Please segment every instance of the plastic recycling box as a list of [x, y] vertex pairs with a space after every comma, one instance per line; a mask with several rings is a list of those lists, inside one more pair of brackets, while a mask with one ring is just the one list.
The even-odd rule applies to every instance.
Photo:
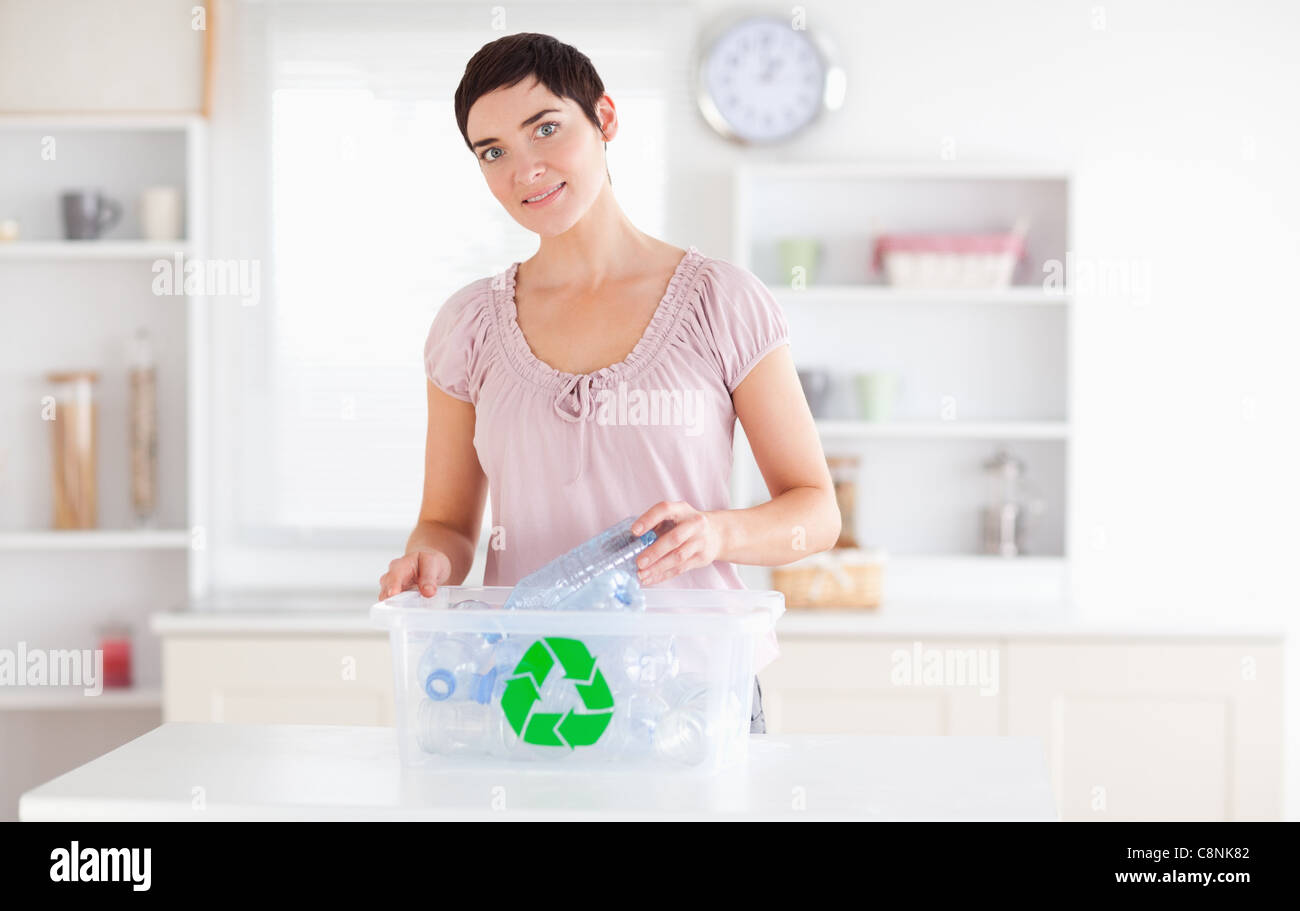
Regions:
[[657, 769], [710, 774], [747, 759], [756, 651], [772, 637], [775, 621], [784, 611], [784, 597], [776, 591], [645, 589], [645, 610], [503, 610], [510, 587], [441, 586], [431, 599], [411, 589], [371, 606], [370, 619], [390, 632], [400, 753], [404, 767], [457, 768], [507, 765], [532, 769]]

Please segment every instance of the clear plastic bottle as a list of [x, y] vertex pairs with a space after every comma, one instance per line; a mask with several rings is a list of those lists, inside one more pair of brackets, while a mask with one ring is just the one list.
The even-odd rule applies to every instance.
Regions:
[[[464, 599], [449, 605], [449, 609], [461, 610], [463, 609], [488, 611], [493, 609], [487, 602], [473, 599]], [[486, 652], [502, 638], [502, 634], [497, 632], [474, 634], [482, 640], [479, 644], [481, 649]]]
[[634, 692], [624, 700], [622, 713], [616, 718], [623, 727], [624, 749], [627, 756], [647, 756], [653, 751], [655, 732], [670, 707], [661, 693], [653, 689]]
[[636, 687], [655, 687], [677, 675], [679, 664], [675, 642], [671, 636], [644, 636], [622, 640], [619, 652], [621, 659], [621, 672]]
[[618, 568], [605, 571], [593, 577], [575, 593], [554, 605], [557, 610], [604, 610], [609, 609], [624, 610], [631, 609], [644, 610], [644, 596], [635, 575]]
[[669, 680], [663, 688], [663, 695], [669, 707], [656, 724], [653, 734], [654, 748], [657, 755], [670, 760], [692, 765], [702, 762], [707, 756], [709, 744], [707, 734], [708, 704], [710, 693], [706, 678], [696, 673], [683, 673]]
[[429, 699], [436, 701], [469, 700], [485, 703], [489, 700], [494, 680], [479, 671], [482, 661], [482, 636], [477, 634], [459, 635], [436, 633], [417, 664], [417, 678], [421, 689]]
[[493, 645], [489, 660], [490, 665], [484, 676], [491, 679], [488, 700], [493, 705], [499, 704], [508, 680], [513, 674], [520, 660], [527, 649], [536, 637], [503, 636]]
[[519, 742], [499, 708], [471, 701], [451, 702], [422, 699], [417, 707], [415, 733], [420, 748], [426, 752], [443, 755], [462, 753], [475, 753], [505, 756], [516, 750]]
[[654, 726], [667, 709], [667, 705], [653, 691], [644, 693], [632, 693], [615, 696], [615, 705], [609, 724], [599, 740], [589, 748], [599, 759], [612, 761], [648, 757], [652, 752]]
[[578, 681], [566, 679], [562, 669], [557, 666], [551, 669], [543, 683], [540, 692], [540, 699], [535, 703], [534, 711], [563, 715], [571, 710], [579, 712], [586, 711], [575, 685]]
[[[657, 539], [656, 531], [651, 529], [639, 536], [632, 535], [630, 529], [636, 518], [631, 515], [520, 580], [504, 604], [505, 609], [551, 609], [572, 596], [595, 578], [617, 568], [635, 578], [635, 557]], [[618, 602], [606, 606], [618, 607]]]

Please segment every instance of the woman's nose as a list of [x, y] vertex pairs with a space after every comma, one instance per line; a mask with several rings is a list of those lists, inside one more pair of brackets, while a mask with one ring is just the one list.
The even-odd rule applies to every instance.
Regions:
[[540, 160], [527, 160], [520, 165], [516, 174], [516, 188], [522, 191], [530, 189], [538, 184], [540, 179], [547, 170]]

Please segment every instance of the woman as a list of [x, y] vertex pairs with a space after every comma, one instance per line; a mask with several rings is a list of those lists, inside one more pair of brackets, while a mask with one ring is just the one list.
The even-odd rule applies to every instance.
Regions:
[[[428, 407], [425, 480], [420, 518], [401, 555], [380, 579], [381, 599], [417, 585], [424, 596], [465, 579], [473, 561], [488, 488], [494, 519], [483, 584], [507, 585], [628, 515], [638, 516], [633, 532], [670, 528], [637, 558], [639, 582], [685, 588], [744, 588], [732, 563], [780, 565], [829, 548], [839, 535], [840, 519], [825, 458], [791, 359], [786, 322], [770, 292], [755, 276], [733, 264], [656, 240], [635, 228], [617, 205], [604, 159], [604, 144], [618, 134], [617, 110], [587, 56], [549, 36], [525, 32], [486, 44], [469, 62], [454, 99], [458, 125], [493, 195], [517, 222], [541, 238], [535, 256], [454, 292], [434, 318], [425, 346]], [[734, 423], [739, 417], [772, 497], [749, 509], [728, 509]], [[765, 731], [757, 681], [751, 730]]]

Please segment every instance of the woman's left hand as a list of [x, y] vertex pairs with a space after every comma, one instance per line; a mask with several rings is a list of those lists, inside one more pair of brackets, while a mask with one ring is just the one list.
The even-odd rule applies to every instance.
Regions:
[[706, 566], [718, 559], [722, 548], [722, 537], [717, 521], [710, 513], [697, 510], [688, 503], [664, 501], [651, 507], [636, 520], [631, 529], [632, 533], [638, 535], [667, 521], [674, 523], [637, 557], [638, 581], [644, 587], [659, 583], [686, 571]]

